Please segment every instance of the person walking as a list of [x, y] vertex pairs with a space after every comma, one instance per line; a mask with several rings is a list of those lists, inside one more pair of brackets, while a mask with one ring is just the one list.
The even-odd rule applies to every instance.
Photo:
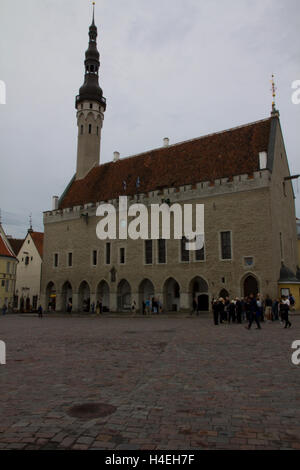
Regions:
[[290, 303], [288, 298], [284, 296], [283, 296], [280, 302], [280, 310], [282, 321], [286, 322], [284, 327], [285, 329], [292, 326], [291, 322], [289, 320], [289, 315]]
[[243, 323], [242, 322], [243, 304], [239, 298], [236, 298], [236, 313], [237, 323], [239, 324]]
[[266, 319], [270, 322], [273, 321], [272, 308], [273, 303], [271, 298], [270, 298], [268, 294], [267, 293], [266, 298], [264, 303], [265, 305], [265, 315]]
[[96, 315], [100, 315], [100, 304], [99, 299], [96, 304]]
[[2, 315], [6, 315], [7, 310], [7, 306], [4, 302], [2, 309]]
[[236, 307], [235, 302], [233, 299], [228, 306], [228, 323], [231, 323], [231, 320], [234, 324], [236, 320]]
[[252, 325], [253, 321], [255, 321], [257, 326], [257, 329], [261, 329], [260, 323], [259, 320], [259, 314], [260, 316], [259, 308], [257, 304], [257, 300], [252, 293], [251, 295], [250, 293], [249, 300], [249, 323], [246, 329], [250, 330]]
[[38, 316], [39, 318], [43, 318], [43, 309], [41, 305], [39, 305], [38, 310]]
[[219, 310], [218, 301], [216, 300], [214, 300], [212, 306], [214, 320], [214, 324], [217, 325], [219, 324], [218, 320], [219, 314]]
[[274, 321], [278, 321], [279, 319], [279, 307], [280, 301], [277, 299], [275, 299], [272, 306], [272, 312]]
[[230, 301], [229, 297], [226, 297], [225, 299], [224, 306], [224, 310], [223, 321], [228, 321], [229, 313], [229, 309]]
[[288, 299], [289, 299], [290, 305], [290, 310], [293, 310], [294, 312], [295, 308], [295, 299], [292, 293], [290, 293], [290, 295]]
[[264, 317], [263, 302], [262, 297], [260, 293], [258, 293], [256, 298], [257, 308], [257, 313], [259, 317], [259, 318], [263, 323], [264, 321]]
[[225, 306], [224, 303], [224, 299], [221, 297], [220, 297], [218, 302], [218, 306], [219, 320], [220, 324], [222, 324], [224, 320], [225, 316], [224, 310]]

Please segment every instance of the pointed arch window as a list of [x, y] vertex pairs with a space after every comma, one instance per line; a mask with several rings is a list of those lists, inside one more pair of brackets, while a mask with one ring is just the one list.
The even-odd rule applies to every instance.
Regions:
[[89, 124], [89, 134], [93, 133], [92, 132], [92, 126], [93, 125]]
[[82, 136], [84, 128], [82, 124], [80, 127], [80, 133]]

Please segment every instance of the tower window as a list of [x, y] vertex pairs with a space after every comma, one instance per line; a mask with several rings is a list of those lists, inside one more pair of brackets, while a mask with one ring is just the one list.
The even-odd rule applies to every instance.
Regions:
[[180, 244], [181, 250], [181, 261], [184, 262], [189, 262], [189, 250], [186, 249], [186, 244], [188, 241], [186, 237], [183, 237], [181, 240]]
[[125, 248], [121, 247], [123, 248], [120, 248], [120, 264], [125, 264]]
[[93, 72], [94, 72], [94, 65], [91, 65], [90, 67], [90, 71]]
[[108, 243], [106, 243], [106, 264], [110, 264], [111, 260], [111, 245], [108, 241]]
[[166, 263], [166, 240], [164, 239], [159, 239], [158, 242], [158, 262], [159, 264], [163, 264]]
[[83, 133], [83, 128], [84, 130], [83, 125], [81, 125], [80, 130], [81, 136]]
[[92, 262], [93, 266], [97, 266], [97, 250], [93, 250], [92, 255]]
[[89, 124], [89, 134], [91, 134], [92, 130], [92, 126], [93, 125]]
[[145, 264], [152, 264], [153, 260], [153, 259], [152, 240], [145, 240]]
[[93, 104], [91, 102], [90, 104], [90, 109], [94, 108], [93, 107]]
[[232, 259], [232, 255], [231, 236], [231, 232], [229, 231], [225, 231], [227, 232], [222, 232], [220, 233], [221, 243], [221, 259], [224, 260], [228, 260]]
[[97, 137], [99, 134], [99, 127], [97, 125]]

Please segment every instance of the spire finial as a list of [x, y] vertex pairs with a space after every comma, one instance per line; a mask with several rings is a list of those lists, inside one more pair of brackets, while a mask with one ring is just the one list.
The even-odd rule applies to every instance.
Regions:
[[272, 74], [272, 78], [271, 82], [272, 86], [271, 92], [272, 90], [272, 112], [276, 111], [276, 107], [275, 102], [277, 88], [276, 87], [274, 78], [274, 74]]
[[94, 22], [94, 16], [95, 6], [95, 2], [94, 1], [92, 2], [93, 8], [93, 12], [92, 25], [96, 24]]
[[30, 213], [29, 218], [29, 223], [30, 229], [29, 227], [29, 232], [32, 232], [33, 231], [32, 224], [32, 213]]

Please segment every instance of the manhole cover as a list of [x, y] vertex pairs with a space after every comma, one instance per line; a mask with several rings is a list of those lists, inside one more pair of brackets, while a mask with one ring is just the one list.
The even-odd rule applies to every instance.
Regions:
[[100, 403], [89, 403], [83, 404], [73, 406], [69, 409], [68, 414], [73, 417], [87, 419], [91, 419], [95, 418], [108, 416], [116, 411], [116, 407], [112, 405]]

